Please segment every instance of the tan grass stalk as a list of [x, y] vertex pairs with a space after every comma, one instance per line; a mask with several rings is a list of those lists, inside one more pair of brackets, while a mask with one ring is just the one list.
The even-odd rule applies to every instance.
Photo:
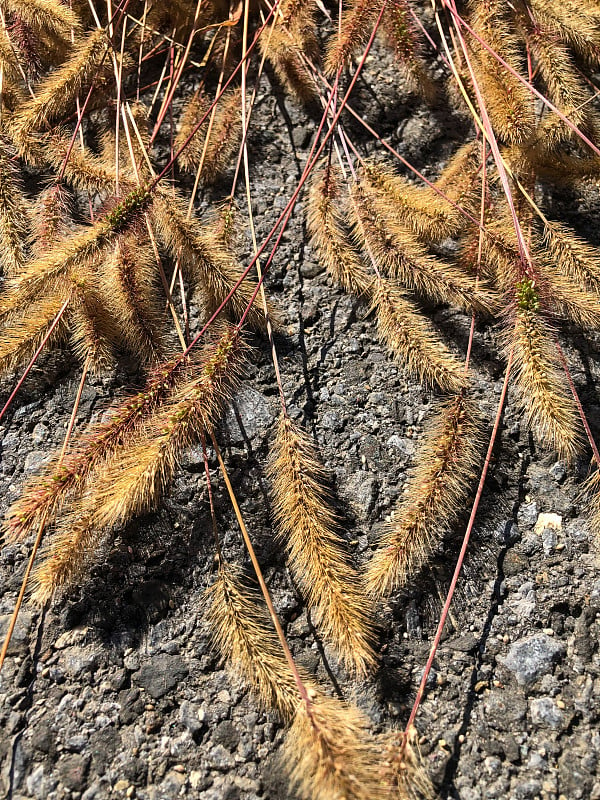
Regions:
[[[188, 217], [183, 200], [160, 194], [152, 204], [152, 223], [160, 240], [174, 259], [178, 259], [184, 274], [197, 292], [208, 319], [221, 304], [241, 277], [242, 269], [236, 256], [222, 236], [222, 230], [218, 222], [205, 226], [201, 225], [195, 217]], [[255, 279], [246, 276], [224, 310], [225, 315], [234, 321], [239, 320], [248, 305], [256, 287]], [[257, 302], [251, 309], [246, 320], [251, 329], [265, 330], [265, 315]], [[269, 302], [269, 318], [276, 321], [278, 316], [274, 307]]]
[[341, 192], [339, 176], [331, 166], [327, 166], [320, 170], [316, 170], [311, 182], [307, 207], [307, 227], [311, 240], [320, 260], [336, 283], [346, 291], [360, 296], [368, 291], [373, 281], [373, 277], [359, 253], [344, 223], [344, 218], [340, 208]]
[[461, 393], [442, 405], [418, 453], [416, 466], [409, 480], [403, 497], [394, 511], [393, 521], [389, 523], [367, 568], [366, 588], [373, 597], [384, 598], [396, 589], [404, 585], [426, 564], [463, 507], [480, 460], [480, 444], [481, 424], [478, 413], [471, 400]]
[[269, 467], [277, 535], [286, 547], [291, 570], [310, 607], [315, 609], [315, 621], [326, 642], [334, 648], [347, 668], [359, 675], [365, 675], [375, 663], [369, 601], [361, 590], [358, 577], [350, 563], [337, 530], [339, 522], [330, 501], [324, 469], [321, 465], [315, 445], [308, 435], [288, 417], [282, 413], [279, 420]]
[[514, 349], [514, 361], [513, 378], [517, 401], [527, 420], [528, 425], [542, 446], [554, 450], [567, 461], [572, 461], [580, 449], [581, 437], [578, 413], [556, 353], [551, 332], [539, 309], [539, 297], [533, 283], [526, 279], [517, 285], [517, 302], [507, 336], [506, 349]]
[[414, 184], [382, 165], [369, 164], [361, 172], [361, 179], [373, 190], [372, 201], [383, 216], [390, 216], [409, 229], [417, 236], [428, 242], [441, 240], [457, 234], [465, 224], [463, 215], [432, 188], [424, 185], [420, 186]]
[[198, 377], [183, 385], [164, 406], [156, 410], [136, 436], [129, 440], [126, 447], [116, 451], [94, 475], [94, 479], [71, 515], [64, 520], [53, 538], [45, 559], [37, 569], [33, 577], [35, 602], [47, 602], [57, 591], [62, 591], [79, 579], [96, 556], [98, 548], [110, 530], [155, 507], [171, 481], [181, 452], [204, 431], [215, 424], [221, 409], [235, 387], [242, 364], [244, 348], [237, 330], [227, 328], [215, 346], [207, 346]]
[[374, 283], [371, 308], [377, 313], [378, 331], [379, 337], [387, 346], [391, 352], [405, 367], [409, 372], [417, 376], [426, 386], [439, 388], [443, 392], [457, 392], [465, 386], [466, 379], [463, 366], [452, 354], [439, 336], [435, 332], [427, 320], [394, 281], [386, 279], [379, 279]]
[[437, 95], [437, 90], [420, 52], [421, 48], [421, 37], [411, 15], [408, 0], [389, 0], [382, 18], [381, 32], [385, 41], [392, 50], [408, 84], [408, 89], [422, 96], [427, 102], [433, 102]]
[[156, 367], [141, 392], [118, 401], [110, 408], [107, 419], [90, 427], [75, 443], [63, 458], [55, 457], [40, 475], [31, 480], [25, 487], [20, 497], [8, 510], [3, 525], [5, 536], [10, 541], [24, 538], [43, 517], [49, 524], [53, 523], [66, 502], [82, 494], [90, 476], [136, 433], [147, 418], [185, 381], [189, 380], [190, 357], [177, 357]]
[[164, 349], [165, 314], [158, 300], [157, 286], [156, 261], [146, 230], [136, 226], [132, 230], [121, 236], [101, 265], [99, 278], [103, 296], [111, 313], [120, 338], [131, 352], [143, 362], [157, 361]]
[[[38, 300], [32, 300], [25, 309], [20, 309], [18, 314], [11, 319], [10, 323], [0, 330], [0, 375], [7, 375], [28, 361], [35, 353], [52, 325], [65, 301], [65, 295], [61, 293], [51, 293]], [[52, 333], [47, 346], [52, 345], [65, 336], [65, 322], [63, 317]]]
[[[216, 111], [208, 142], [205, 141], [205, 134], [201, 128], [179, 157], [179, 162], [183, 170], [194, 173], [202, 165], [201, 179], [204, 184], [214, 184], [230, 166], [232, 158], [238, 151], [242, 133], [241, 116], [241, 89], [227, 90], [218, 102]], [[188, 127], [183, 125], [178, 138], [182, 145], [185, 140], [183, 133]], [[197, 119], [193, 123], [197, 122], [203, 112], [203, 106], [201, 102]]]
[[342, 17], [340, 31], [333, 36], [328, 45], [326, 55], [324, 68], [327, 75], [332, 77], [341, 67], [348, 67], [352, 58], [365, 47], [371, 35], [380, 11], [381, 4], [372, 0], [350, 0]]
[[35, 31], [48, 33], [63, 40], [70, 42], [71, 31], [79, 32], [80, 22], [76, 14], [67, 6], [57, 0], [0, 0], [0, 7], [4, 13], [8, 12], [16, 15]]
[[14, 276], [20, 274], [26, 259], [26, 246], [30, 225], [28, 205], [23, 194], [15, 168], [4, 145], [0, 142], [0, 266], [5, 276]]
[[98, 70], [103, 59], [106, 74], [110, 74], [112, 70], [111, 60], [104, 58], [110, 44], [103, 29], [97, 29], [87, 35], [82, 42], [78, 42], [73, 54], [65, 63], [58, 67], [37, 87], [35, 99], [29, 99], [17, 113], [11, 127], [11, 132], [16, 144], [21, 152], [26, 155], [30, 137], [36, 132], [41, 130], [47, 125], [74, 108], [76, 99]]
[[387, 275], [397, 278], [403, 286], [436, 303], [449, 303], [469, 311], [488, 311], [492, 300], [476, 288], [474, 280], [452, 265], [444, 263], [430, 254], [423, 244], [417, 240], [410, 230], [381, 212], [385, 210], [377, 204], [377, 194], [365, 183], [358, 181], [352, 185], [349, 211], [357, 243], [368, 248], [373, 255], [380, 269]]
[[[264, 606], [246, 584], [240, 570], [234, 566], [221, 563], [216, 581], [206, 591], [206, 616], [214, 642], [229, 667], [248, 684], [266, 710], [276, 709], [287, 722], [292, 719], [301, 701], [295, 679], [283, 654]], [[309, 681], [302, 676], [305, 685], [310, 685]]]
[[357, 708], [337, 700], [315, 693], [308, 708], [303, 704], [299, 706], [292, 725], [285, 739], [282, 756], [290, 775], [292, 785], [303, 800], [390, 800], [390, 790], [382, 773], [380, 762], [381, 751], [377, 742], [370, 732], [368, 720]]
[[[517, 144], [527, 141], [534, 133], [536, 122], [533, 96], [525, 86], [472, 36], [469, 40], [472, 64], [494, 131], [499, 138], [511, 144]], [[471, 26], [476, 34], [518, 73], [525, 74], [524, 64], [510, 6], [501, 0], [472, 0], [470, 4], [471, 12]]]

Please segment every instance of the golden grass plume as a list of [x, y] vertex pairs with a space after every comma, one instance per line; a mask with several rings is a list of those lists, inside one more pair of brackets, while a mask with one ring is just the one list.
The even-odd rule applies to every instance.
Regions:
[[365, 675], [375, 663], [371, 625], [370, 601], [361, 590], [360, 581], [343, 546], [343, 542], [336, 529], [339, 523], [330, 501], [324, 468], [320, 462], [316, 448], [310, 437], [283, 412], [279, 419], [269, 467], [276, 528], [279, 539], [285, 545], [291, 570], [310, 607], [314, 609], [315, 621], [327, 644], [331, 645], [347, 668], [358, 675]]
[[373, 278], [357, 249], [345, 224], [344, 216], [340, 206], [342, 198], [339, 174], [328, 164], [320, 169], [316, 169], [311, 180], [307, 209], [307, 227], [311, 240], [320, 260], [334, 280], [338, 284], [346, 291], [354, 294], [361, 295], [367, 292], [372, 284]]
[[517, 401], [527, 420], [528, 425], [542, 446], [554, 450], [567, 461], [572, 461], [580, 449], [581, 437], [578, 413], [559, 361], [550, 327], [543, 317], [536, 288], [531, 280], [524, 278], [517, 286], [517, 299], [515, 309], [508, 325], [505, 348], [507, 352], [514, 348], [514, 360], [513, 379]]
[[7, 511], [3, 526], [5, 536], [10, 542], [24, 538], [43, 517], [49, 524], [53, 523], [66, 503], [80, 497], [85, 490], [90, 476], [113, 455], [115, 451], [126, 444], [150, 415], [182, 384], [189, 380], [191, 356], [183, 358], [179, 356], [157, 366], [149, 377], [143, 390], [136, 394], [117, 401], [107, 412], [108, 419], [93, 425], [75, 441], [62, 460], [56, 456], [40, 475], [32, 479], [25, 487], [21, 495]]
[[236, 329], [227, 327], [217, 341], [205, 346], [198, 376], [182, 386], [146, 420], [139, 432], [127, 442], [127, 446], [116, 451], [94, 474], [94, 478], [72, 513], [61, 522], [46, 551], [45, 558], [36, 569], [32, 579], [35, 590], [32, 596], [36, 602], [45, 603], [58, 591], [63, 591], [80, 579], [97, 554], [97, 549], [110, 530], [155, 507], [171, 480], [182, 451], [215, 424], [223, 404], [230, 396], [236, 384], [243, 361], [244, 346]]
[[299, 706], [284, 743], [282, 757], [290, 776], [292, 785], [302, 800], [371, 800], [389, 800], [391, 794], [380, 765], [381, 748], [369, 729], [369, 722], [357, 708], [338, 700], [319, 695], [315, 692], [308, 707], [304, 704]]
[[444, 392], [456, 392], [465, 386], [466, 378], [462, 365], [451, 353], [439, 335], [437, 335], [428, 320], [419, 313], [415, 305], [394, 281], [387, 279], [378, 279], [374, 284], [371, 307], [377, 316], [379, 338], [385, 343], [391, 352], [406, 368], [427, 386], [437, 388]]
[[409, 229], [395, 219], [392, 210], [387, 210], [377, 191], [361, 180], [352, 184], [349, 211], [357, 244], [367, 248], [384, 274], [398, 279], [400, 284], [435, 303], [448, 303], [468, 311], [488, 311], [493, 305], [493, 299], [476, 287], [475, 280], [454, 266], [444, 263], [438, 258], [434, 257]]
[[406, 584], [427, 561], [463, 508], [481, 457], [481, 423], [478, 412], [473, 403], [464, 393], [460, 393], [442, 405], [417, 455], [417, 462], [404, 493], [395, 510], [393, 518], [382, 536], [367, 568], [365, 581], [368, 592], [374, 597], [383, 599], [396, 589]]
[[207, 590], [205, 596], [206, 618], [209, 624], [213, 641], [229, 667], [246, 682], [267, 710], [276, 709], [287, 722], [292, 719], [301, 700], [295, 679], [283, 654], [264, 606], [248, 586], [239, 568], [221, 561], [216, 580]]

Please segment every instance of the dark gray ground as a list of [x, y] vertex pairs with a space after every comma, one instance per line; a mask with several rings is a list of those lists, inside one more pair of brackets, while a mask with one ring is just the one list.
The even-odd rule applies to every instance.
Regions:
[[[185, 458], [169, 497], [156, 515], [139, 520], [120, 533], [85, 585], [41, 616], [32, 606], [23, 610], [0, 683], [0, 794], [13, 798], [82, 799], [130, 797], [151, 800], [185, 797], [209, 800], [282, 800], [288, 796], [276, 758], [283, 732], [275, 717], [259, 713], [244, 688], [221, 668], [201, 613], [201, 597], [211, 578], [213, 555], [201, 453], [193, 449]], [[587, 461], [570, 468], [538, 450], [510, 403], [504, 419], [465, 572], [418, 720], [425, 762], [442, 797], [464, 800], [600, 798], [599, 734], [600, 688], [598, 645], [600, 594], [596, 549], [576, 496]], [[402, 489], [432, 407], [432, 398], [387, 357], [364, 306], [333, 287], [306, 244], [299, 207], [280, 249], [270, 281], [271, 293], [282, 309], [283, 333], [279, 338], [285, 387], [294, 412], [315, 434], [347, 520], [347, 532], [358, 564], [363, 562]], [[227, 461], [289, 640], [301, 663], [332, 687], [320, 646], [271, 536], [263, 467], [278, 408], [267, 348], [257, 338], [252, 370], [221, 433]], [[465, 525], [464, 517], [429, 570], [381, 611], [381, 669], [371, 681], [355, 686], [331, 663], [344, 694], [360, 703], [376, 724], [404, 725], [410, 710]], [[20, 394], [1, 430], [0, 503], [7, 505], [63, 437], [78, 382], [77, 366], [67, 353], [47, 359]], [[290, 103], [285, 104], [289, 127], [270, 92], [263, 95], [252, 140], [255, 210], [260, 233], [265, 233], [293, 190], [314, 125]], [[468, 129], [453, 116], [397, 101], [392, 71], [382, 76], [376, 98], [363, 85], [360, 96], [372, 122], [432, 177]], [[504, 375], [492, 328], [478, 327], [474, 356], [476, 397], [491, 426]], [[596, 433], [600, 419], [597, 349], [570, 330], [565, 337], [574, 374]], [[19, 587], [30, 542], [5, 548], [0, 557], [0, 631], [5, 626]], [[137, 379], [122, 368], [110, 376], [90, 380], [83, 393], [80, 421], [97, 419], [112, 394]], [[549, 207], [591, 235], [600, 195], [589, 187]], [[217, 505], [228, 555], [244, 562], [240, 538], [223, 489], [218, 485]], [[464, 352], [469, 319], [448, 309], [430, 312], [450, 340]], [[544, 527], [545, 514], [554, 514], [558, 529]]]

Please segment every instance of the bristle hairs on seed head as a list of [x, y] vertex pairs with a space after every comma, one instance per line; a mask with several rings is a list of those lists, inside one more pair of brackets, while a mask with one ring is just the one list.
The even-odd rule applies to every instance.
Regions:
[[[473, 70], [495, 133], [501, 139], [511, 144], [517, 144], [527, 141], [534, 133], [536, 122], [533, 95], [495, 56], [485, 48], [475, 36], [471, 36], [468, 41]], [[472, 0], [470, 22], [476, 36], [482, 40], [516, 72], [524, 73], [524, 65], [510, 7], [502, 0]]]
[[[548, 314], [569, 320], [584, 329], [594, 329], [600, 326], [600, 305], [596, 293], [589, 290], [580, 275], [573, 276], [566, 265], [556, 258], [557, 253], [547, 246], [536, 222], [532, 220], [530, 252], [534, 262], [536, 291], [541, 305]], [[512, 219], [507, 211], [496, 220], [486, 225], [486, 232], [481, 244], [481, 262], [493, 271], [497, 286], [505, 295], [512, 296], [515, 286], [523, 277], [523, 265]], [[582, 242], [582, 253], [586, 245]]]
[[299, 705], [292, 725], [284, 742], [282, 760], [290, 774], [291, 783], [301, 800], [383, 800], [390, 800], [390, 787], [383, 778], [380, 764], [380, 750], [377, 740], [370, 734], [368, 721], [360, 710], [344, 702], [312, 693], [310, 705]]
[[464, 144], [455, 152], [441, 172], [434, 185], [442, 194], [447, 199], [466, 211], [473, 213], [479, 204], [481, 195], [482, 147], [480, 141], [474, 140]]
[[172, 479], [178, 461], [184, 449], [215, 424], [223, 404], [228, 399], [237, 382], [245, 348], [236, 329], [226, 328], [217, 342], [205, 352], [197, 377], [185, 384], [147, 419], [144, 426], [122, 448], [116, 449], [95, 473], [83, 497], [75, 504], [72, 518], [63, 523], [34, 576], [37, 599], [43, 601], [57, 592], [68, 588], [78, 581], [97, 556], [96, 549], [112, 529], [125, 524], [134, 517], [155, 508]]
[[335, 281], [346, 291], [361, 296], [368, 291], [374, 277], [366, 266], [349, 234], [340, 205], [342, 200], [339, 175], [329, 163], [314, 171], [310, 185], [307, 209], [307, 226], [311, 241], [316, 250], [321, 262]]
[[30, 218], [29, 207], [22, 192], [21, 183], [4, 142], [0, 140], [0, 266], [5, 276], [14, 276], [19, 274], [26, 260], [27, 254], [26, 244], [29, 236], [30, 224]]
[[573, 281], [595, 292], [600, 294], [600, 256], [598, 249], [579, 237], [568, 225], [554, 221], [544, 220], [543, 238], [540, 242], [540, 247], [557, 267], [564, 271]]
[[591, 532], [595, 538], [596, 543], [600, 541], [600, 470], [597, 464], [595, 469], [582, 485], [580, 493], [580, 499], [585, 502], [585, 507], [584, 514], [586, 518]]
[[[207, 319], [220, 307], [241, 277], [242, 271], [237, 258], [230, 245], [223, 239], [221, 225], [218, 220], [203, 226], [194, 216], [188, 217], [184, 202], [180, 198], [158, 192], [150, 210], [153, 228], [166, 249], [174, 259], [178, 259], [184, 275], [196, 290]], [[224, 309], [224, 316], [238, 322], [248, 306], [256, 288], [256, 282], [247, 276], [237, 288]], [[265, 328], [265, 315], [259, 302], [254, 302], [246, 319], [246, 324], [251, 328], [261, 330]], [[269, 302], [268, 309], [270, 320], [277, 321], [276, 309]]]
[[580, 124], [585, 117], [590, 96], [589, 91], [578, 74], [572, 55], [564, 44], [551, 32], [532, 24], [529, 14], [524, 13], [521, 17], [527, 27], [527, 43], [530, 48], [545, 86], [548, 95], [548, 99], [576, 125]]
[[193, 133], [198, 122], [209, 111], [211, 102], [202, 86], [187, 100], [180, 115], [178, 131], [174, 141], [174, 147], [177, 153], [186, 142], [189, 142], [178, 158], [178, 162], [182, 170], [189, 172], [195, 171], [200, 161], [208, 123], [208, 117], [201, 128]]
[[324, 68], [326, 75], [333, 76], [340, 69], [349, 66], [352, 57], [365, 47], [371, 35], [381, 9], [381, 3], [373, 2], [373, 0], [351, 0], [348, 8], [344, 12], [341, 20], [340, 31], [334, 35], [330, 41], [327, 49]]
[[36, 605], [43, 606], [50, 602], [54, 597], [63, 593], [76, 584], [82, 579], [93, 560], [99, 556], [99, 549], [106, 539], [106, 531], [95, 526], [91, 518], [84, 513], [67, 514], [62, 520], [57, 530], [52, 533], [42, 553], [42, 559], [32, 573], [30, 586], [32, 590], [31, 599]]
[[360, 173], [361, 180], [373, 189], [375, 202], [378, 200], [383, 213], [396, 216], [398, 222], [406, 226], [417, 236], [429, 242], [438, 241], [457, 234], [464, 223], [463, 215], [432, 188], [424, 185], [419, 186], [412, 183], [380, 164], [367, 163]]
[[577, 54], [593, 66], [600, 64], [600, 20], [595, 0], [531, 0], [530, 5], [535, 20], [572, 47]]
[[156, 285], [157, 275], [156, 262], [146, 229], [136, 225], [133, 230], [121, 236], [100, 267], [100, 283], [119, 335], [133, 355], [144, 362], [157, 361], [164, 349], [165, 341], [164, 334], [165, 324], [164, 303], [160, 303]]
[[143, 428], [122, 451], [116, 453], [101, 475], [96, 475], [93, 489], [94, 521], [98, 527], [110, 528], [124, 524], [133, 517], [155, 508], [172, 479], [178, 461], [186, 447], [197, 441], [201, 433], [211, 430], [217, 423], [224, 405], [232, 396], [244, 367], [247, 349], [238, 330], [230, 326], [216, 326], [213, 336], [203, 348], [203, 356], [198, 365], [196, 376], [179, 387], [146, 421]]
[[[0, 376], [8, 375], [32, 358], [44, 340], [49, 349], [65, 337], [66, 329], [64, 314], [65, 303], [70, 297], [61, 292], [49, 292], [37, 300], [33, 300], [23, 309], [12, 315], [10, 322], [0, 332]], [[54, 325], [58, 318], [58, 324]]]
[[[17, 86], [22, 82], [21, 66], [16, 54], [20, 51], [7, 31], [6, 26], [2, 26], [0, 30], [0, 65], [3, 71], [4, 81], [11, 85]], [[3, 85], [2, 89], [3, 101], [5, 100], [4, 94], [7, 88]]]
[[507, 353], [513, 352], [513, 380], [519, 405], [525, 414], [530, 428], [542, 446], [554, 450], [567, 461], [573, 460], [582, 445], [578, 413], [556, 353], [551, 331], [543, 316], [535, 283], [526, 277], [516, 285], [516, 300], [506, 329], [505, 348]]
[[[217, 217], [205, 225], [199, 241], [207, 258], [212, 277], [212, 296], [207, 292], [204, 297], [206, 314], [211, 315], [219, 307], [233, 288], [240, 280], [243, 273], [243, 268], [234, 249], [234, 237], [230, 236], [226, 237], [226, 230], [221, 219]], [[246, 276], [235, 291], [225, 309], [225, 316], [232, 321], [239, 321], [250, 305], [250, 309], [245, 318], [245, 324], [248, 328], [259, 331], [265, 331], [266, 319], [261, 297], [252, 298], [256, 290], [256, 279]], [[272, 300], [267, 297], [267, 315], [275, 330], [279, 325], [279, 313]], [[207, 289], [211, 279], [207, 277], [202, 280]]]
[[[242, 132], [241, 104], [242, 100], [241, 90], [234, 89], [224, 92], [217, 105], [211, 127], [208, 118], [202, 128], [193, 138], [188, 146], [184, 149], [179, 158], [179, 162], [183, 170], [194, 172], [201, 167], [201, 181], [208, 185], [215, 183], [230, 165], [232, 158], [239, 148]], [[184, 133], [189, 128], [189, 133], [210, 105], [201, 96], [188, 114], [189, 118], [194, 111], [197, 115], [196, 121], [181, 129], [177, 141], [180, 147], [187, 138]]]
[[488, 311], [493, 304], [493, 299], [476, 288], [474, 279], [465, 274], [457, 268], [433, 256], [408, 228], [398, 222], [394, 210], [380, 192], [365, 182], [358, 180], [352, 185], [348, 212], [353, 225], [356, 242], [367, 250], [374, 258], [379, 268], [384, 274], [398, 279], [401, 285], [434, 302], [449, 303], [469, 311]]
[[3, 525], [5, 536], [11, 542], [25, 537], [42, 517], [51, 525], [67, 501], [75, 500], [83, 494], [91, 474], [114, 454], [117, 449], [125, 445], [148, 418], [182, 383], [190, 379], [190, 362], [196, 354], [183, 358], [179, 356], [157, 366], [149, 377], [143, 390], [135, 395], [127, 397], [115, 403], [108, 412], [108, 419], [92, 426], [74, 441], [65, 456], [61, 459], [56, 455], [42, 473], [27, 484], [19, 499], [8, 509]]
[[76, 14], [59, 0], [9, 0], [2, 0], [1, 5], [4, 11], [8, 11], [15, 15], [39, 34], [49, 34], [65, 41], [70, 41], [71, 33], [78, 33], [80, 29], [80, 22]]
[[113, 345], [116, 339], [116, 331], [113, 318], [98, 290], [96, 280], [91, 281], [87, 276], [83, 278], [76, 278], [77, 285], [73, 292], [72, 301], [68, 312], [69, 318], [70, 340], [72, 350], [82, 363], [87, 363], [91, 373], [97, 373], [106, 369], [114, 363]]
[[394, 518], [385, 531], [367, 568], [365, 583], [368, 592], [374, 597], [383, 599], [396, 589], [406, 584], [427, 562], [464, 505], [481, 456], [481, 422], [474, 404], [463, 392], [441, 405], [423, 444], [417, 454], [417, 463], [409, 479], [407, 490], [394, 512]]
[[4, 294], [0, 300], [0, 319], [7, 320], [34, 299], [45, 295], [63, 292], [64, 297], [77, 288], [80, 283], [95, 279], [96, 266], [103, 257], [110, 244], [133, 223], [142, 204], [135, 191], [131, 200], [128, 195], [111, 213], [97, 219], [93, 225], [76, 229], [70, 236], [58, 239], [50, 249], [27, 263], [16, 277], [7, 282]]
[[444, 392], [456, 392], [465, 386], [466, 380], [463, 367], [450, 352], [441, 338], [437, 335], [429, 322], [393, 280], [381, 278], [375, 281], [372, 292], [371, 307], [377, 315], [378, 331], [379, 338], [385, 343], [391, 352], [406, 368], [409, 372], [417, 376], [425, 385], [436, 388]]
[[32, 300], [43, 295], [71, 288], [70, 272], [74, 269], [88, 265], [100, 256], [103, 246], [104, 229], [97, 224], [91, 227], [80, 228], [66, 239], [59, 239], [52, 248], [27, 263], [17, 276], [7, 282], [4, 295], [0, 300], [0, 315], [4, 316], [23, 308]]
[[20, 151], [26, 156], [30, 137], [48, 123], [74, 107], [76, 98], [103, 62], [106, 69], [112, 71], [110, 60], [105, 58], [109, 45], [108, 37], [103, 29], [97, 29], [89, 33], [70, 58], [51, 73], [38, 88], [35, 99], [29, 98], [27, 103], [18, 111], [11, 127], [11, 132]]
[[62, 183], [55, 183], [40, 192], [34, 204], [31, 216], [32, 228], [30, 240], [34, 257], [38, 257], [49, 251], [58, 241], [66, 236], [69, 228], [69, 224], [72, 218], [72, 196]]
[[309, 61], [316, 69], [320, 60], [319, 48], [314, 18], [315, 10], [313, 4], [291, 0], [284, 0], [278, 7], [278, 12], [272, 26], [264, 32], [259, 41], [259, 50], [269, 61], [283, 86], [302, 103], [309, 103], [318, 99], [318, 87], [309, 65]]
[[[104, 197], [114, 195], [116, 183], [116, 175], [113, 157], [110, 161], [103, 155], [97, 155], [88, 148], [75, 147], [71, 148], [70, 143], [71, 135], [60, 128], [38, 137], [43, 149], [44, 160], [60, 173], [62, 172], [65, 182], [77, 189], [93, 194], [97, 193]], [[134, 188], [131, 175], [122, 169], [120, 177], [120, 188], [123, 193]]]
[[421, 56], [421, 35], [412, 17], [408, 0], [389, 0], [382, 18], [381, 32], [385, 41], [392, 50], [401, 69], [405, 74], [409, 89], [420, 95], [428, 102], [433, 102], [437, 96], [437, 90]]
[[206, 615], [215, 645], [231, 668], [248, 683], [265, 708], [277, 710], [286, 722], [292, 723], [285, 740], [282, 756], [282, 765], [289, 774], [298, 796], [304, 800], [382, 800], [390, 797], [391, 779], [384, 778], [379, 764], [380, 742], [369, 732], [369, 721], [356, 707], [322, 695], [300, 669], [300, 678], [308, 694], [308, 703], [301, 699], [297, 684], [275, 636], [263, 605], [256, 601], [239, 570], [221, 561], [216, 581], [206, 592]]
[[[205, 600], [206, 616], [215, 646], [226, 662], [250, 687], [267, 710], [276, 709], [287, 722], [292, 719], [301, 700], [296, 682], [275, 635], [264, 606], [249, 588], [239, 568], [221, 562], [216, 580], [206, 591]], [[303, 683], [310, 685], [308, 679], [302, 674]]]
[[315, 611], [315, 621], [327, 644], [333, 647], [347, 668], [356, 674], [363, 676], [374, 666], [373, 635], [370, 625], [369, 602], [361, 590], [357, 574], [351, 566], [337, 530], [337, 518], [331, 504], [325, 475], [314, 444], [308, 435], [285, 414], [280, 415], [269, 467], [276, 525], [279, 538], [286, 546], [291, 570], [309, 604]]
[[391, 797], [401, 800], [433, 800], [436, 795], [434, 788], [425, 768], [419, 748], [417, 729], [412, 725], [407, 732], [392, 731], [381, 734], [379, 738], [383, 751], [384, 778], [390, 787]]

